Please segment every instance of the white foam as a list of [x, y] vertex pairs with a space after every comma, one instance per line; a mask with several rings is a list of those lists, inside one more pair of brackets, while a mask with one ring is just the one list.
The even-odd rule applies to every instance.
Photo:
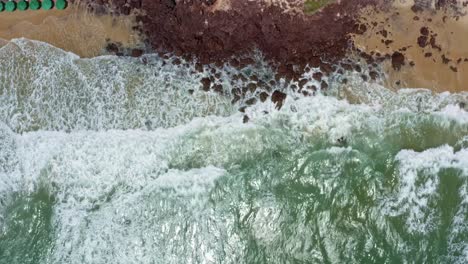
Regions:
[[464, 124], [468, 124], [468, 111], [467, 111], [463, 109], [458, 105], [446, 105], [441, 111], [436, 113], [438, 115], [445, 118], [457, 121]]
[[412, 150], [401, 150], [395, 158], [398, 163], [399, 187], [395, 195], [384, 202], [385, 213], [392, 216], [407, 215], [406, 227], [409, 231], [425, 233], [429, 232], [435, 228], [436, 217], [435, 212], [429, 205], [430, 200], [436, 199], [438, 196], [437, 190], [440, 182], [439, 172], [444, 169], [452, 168], [460, 170], [465, 182], [468, 175], [468, 149], [463, 149], [457, 152], [451, 147], [447, 145], [440, 147], [426, 150], [422, 152], [416, 152]]
[[[236, 112], [228, 97], [197, 91], [192, 96], [185, 92], [199, 87], [199, 75], [191, 76], [188, 71], [172, 66], [163, 67], [157, 56], [149, 56], [150, 62], [143, 67], [134, 59], [105, 56], [93, 59], [81, 59], [37, 42], [18, 40], [8, 47], [0, 48], [0, 56], [6, 57], [11, 51], [15, 59], [0, 61], [0, 66], [8, 68], [0, 78], [0, 117], [16, 134], [0, 122], [0, 162], [15, 161], [0, 167], [0, 196], [18, 190], [33, 191], [39, 183], [46, 184], [55, 200], [53, 222], [55, 234], [53, 252], [48, 256], [47, 263], [150, 263], [161, 260], [167, 263], [215, 263], [242, 258], [246, 244], [233, 229], [237, 223], [226, 213], [210, 207], [210, 193], [217, 184], [245, 161], [254, 162], [265, 156], [302, 151], [309, 155], [326, 154], [322, 174], [299, 179], [307, 183], [314, 183], [323, 195], [335, 191], [347, 157], [363, 172], [362, 181], [373, 178], [371, 165], [364, 167], [365, 159], [373, 159], [375, 153], [361, 153], [353, 147], [357, 139], [362, 149], [392, 153], [393, 149], [387, 139], [399, 141], [391, 137], [402, 129], [420, 136], [422, 142], [412, 142], [417, 146], [424, 145], [427, 124], [447, 133], [446, 141], [459, 144], [459, 152], [447, 145], [422, 151], [402, 150], [397, 154], [399, 184], [395, 192], [382, 203], [383, 211], [373, 208], [380, 215], [373, 218], [407, 215], [406, 229], [410, 232], [428, 232], [434, 228], [435, 215], [429, 204], [437, 195], [440, 171], [445, 168], [459, 169], [463, 177], [468, 176], [468, 152], [461, 138], [467, 135], [466, 112], [453, 105], [466, 99], [467, 94], [433, 94], [425, 90], [406, 90], [394, 93], [378, 85], [355, 87], [359, 103], [325, 96], [306, 97], [290, 92], [279, 112], [271, 101], [257, 104], [245, 110], [251, 121], [242, 124], [242, 114]], [[253, 234], [264, 246], [276, 246], [285, 238], [273, 232], [282, 228], [279, 220], [286, 219], [274, 198], [256, 201], [259, 208], [251, 221]], [[465, 232], [467, 195], [466, 184], [459, 191], [463, 199], [451, 228], [453, 252], [468, 251], [456, 234]], [[302, 257], [303, 245], [314, 247], [314, 231], [304, 224], [306, 218], [303, 214], [300, 223], [296, 225], [297, 237], [288, 238], [287, 249]], [[335, 240], [345, 241], [347, 248], [351, 250], [355, 241], [348, 241], [329, 225], [330, 215], [325, 212], [319, 216], [319, 228], [331, 234], [322, 233], [324, 247], [330, 252], [337, 252]], [[353, 197], [346, 190], [335, 197], [334, 203], [344, 207]], [[243, 217], [252, 214], [252, 206], [247, 203], [235, 206]], [[379, 196], [378, 182], [370, 186], [369, 196]], [[302, 154], [297, 164], [309, 162]], [[321, 254], [315, 247], [312, 253], [318, 259]], [[28, 60], [24, 65], [16, 65], [19, 59]], [[318, 150], [308, 150], [316, 146], [325, 147]], [[252, 182], [250, 187], [255, 188], [260, 183]], [[131, 128], [143, 128], [148, 125], [149, 131]], [[268, 168], [263, 168], [261, 173], [268, 174]], [[339, 260], [339, 253], [330, 258]], [[343, 137], [348, 142], [336, 142]]]
[[[231, 106], [230, 99], [214, 93], [207, 93], [199, 90], [201, 73], [192, 73], [190, 68], [181, 67], [169, 64], [163, 65], [163, 61], [156, 55], [146, 55], [146, 65], [137, 59], [104, 56], [91, 59], [83, 59], [41, 42], [17, 39], [0, 48], [0, 66], [3, 70], [0, 75], [0, 120], [6, 123], [16, 132], [43, 130], [122, 129], [168, 127], [185, 123], [196, 117], [211, 115], [228, 115], [235, 111], [235, 106]], [[195, 90], [190, 94], [189, 89]]]

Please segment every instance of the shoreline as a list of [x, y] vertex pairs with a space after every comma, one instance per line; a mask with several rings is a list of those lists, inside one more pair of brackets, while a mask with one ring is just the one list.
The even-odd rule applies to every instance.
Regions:
[[142, 45], [140, 36], [132, 29], [136, 26], [135, 15], [124, 16], [100, 15], [96, 15], [90, 12], [84, 7], [75, 3], [70, 5], [66, 10], [32, 10], [13, 12], [12, 13], [4, 12], [0, 14], [2, 21], [0, 25], [0, 38], [8, 41], [12, 39], [24, 37], [29, 39], [43, 41], [57, 47], [74, 53], [84, 58], [97, 56], [102, 54], [104, 49], [108, 42], [116, 42], [128, 47], [138, 46]]
[[[207, 66], [228, 64], [241, 69], [253, 62], [252, 57], [256, 49], [277, 72], [276, 79], [283, 78], [288, 82], [302, 83], [304, 74], [312, 68], [319, 68], [321, 76], [340, 75], [349, 72], [360, 74], [364, 82], [380, 82], [395, 90], [409, 87], [430, 89], [437, 92], [449, 91], [454, 92], [466, 91], [464, 84], [468, 79], [468, 49], [461, 44], [468, 33], [468, 17], [452, 15], [451, 10], [442, 8], [450, 2], [438, 1], [439, 5], [419, 10], [413, 1], [390, 5], [387, 0], [369, 0], [333, 1], [309, 14], [304, 12], [306, 6], [303, 0], [274, 0], [246, 1], [212, 0], [181, 2], [177, 1], [115, 0], [111, 6], [109, 0], [98, 1], [76, 0], [65, 11], [30, 11], [1, 14], [4, 22], [0, 26], [0, 37], [7, 40], [20, 37], [43, 41], [83, 57], [92, 57], [108, 54], [138, 57], [145, 53], [158, 53], [162, 56], [175, 55]], [[423, 27], [428, 28], [427, 38], [434, 37], [435, 41], [421, 47], [418, 42]], [[215, 76], [209, 76], [208, 90], [214, 88]], [[325, 82], [318, 88], [326, 90], [329, 84]], [[401, 30], [402, 25], [407, 29]]]

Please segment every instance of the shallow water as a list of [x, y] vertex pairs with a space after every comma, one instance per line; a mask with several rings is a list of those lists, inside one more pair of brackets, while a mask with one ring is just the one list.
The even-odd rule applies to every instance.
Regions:
[[468, 258], [468, 112], [462, 108], [468, 101], [468, 92], [435, 94], [425, 89], [408, 89], [394, 92], [376, 83], [368, 84], [351, 78], [348, 86], [332, 85], [328, 94], [305, 97], [287, 88], [280, 88], [289, 95], [280, 111], [268, 100], [248, 108], [249, 122], [243, 124], [243, 116], [231, 102], [229, 84], [225, 85], [225, 95], [201, 91], [199, 81], [205, 73], [192, 73], [191, 69], [164, 63], [157, 55], [148, 55], [146, 64], [139, 59], [110, 56], [84, 59], [41, 42], [17, 39], [0, 49], [0, 219], [0, 263], [466, 263]]

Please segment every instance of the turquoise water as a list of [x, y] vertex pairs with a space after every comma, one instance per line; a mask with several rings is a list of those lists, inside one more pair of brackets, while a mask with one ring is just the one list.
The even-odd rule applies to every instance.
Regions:
[[[0, 263], [467, 263], [468, 256], [468, 114], [459, 104], [468, 101], [468, 94], [435, 94], [423, 89], [409, 89], [393, 92], [378, 84], [366, 84], [352, 78], [347, 87], [332, 83], [328, 96], [305, 97], [283, 87], [288, 96], [280, 111], [268, 100], [246, 109], [250, 121], [245, 124], [236, 104], [232, 106], [229, 84], [225, 84], [226, 94], [198, 91], [199, 81], [205, 74], [165, 63], [158, 56], [149, 56], [146, 65], [138, 59], [108, 56], [85, 60], [43, 43], [19, 39], [0, 49]], [[267, 75], [271, 70], [260, 65], [255, 70]], [[222, 74], [233, 70], [223, 67]]]

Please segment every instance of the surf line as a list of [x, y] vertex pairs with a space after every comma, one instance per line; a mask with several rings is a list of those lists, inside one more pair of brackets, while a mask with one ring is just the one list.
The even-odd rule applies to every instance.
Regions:
[[68, 0], [11, 0], [0, 0], [0, 12], [6, 11], [7, 12], [21, 11], [32, 10], [39, 10], [41, 9], [46, 10], [50, 10], [54, 8], [59, 10], [63, 10], [67, 8], [68, 4]]

